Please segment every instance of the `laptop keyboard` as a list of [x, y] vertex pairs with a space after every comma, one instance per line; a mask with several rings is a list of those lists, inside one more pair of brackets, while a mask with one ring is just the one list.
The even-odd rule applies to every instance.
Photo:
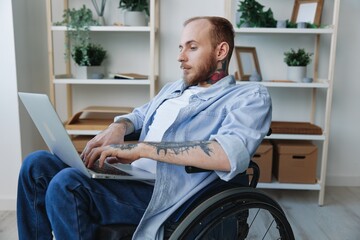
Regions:
[[110, 165], [105, 163], [102, 168], [99, 167], [99, 163], [97, 160], [93, 165], [93, 167], [89, 169], [97, 173], [106, 174], [116, 175], [131, 176], [131, 175]]

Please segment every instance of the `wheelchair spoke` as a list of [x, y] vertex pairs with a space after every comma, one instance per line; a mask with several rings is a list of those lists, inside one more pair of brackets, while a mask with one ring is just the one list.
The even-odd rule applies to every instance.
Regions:
[[258, 209], [258, 210], [250, 225], [250, 229], [253, 224], [257, 216], [260, 211], [260, 209]]
[[271, 227], [274, 222], [274, 220], [272, 220], [268, 228], [267, 229], [266, 233], [265, 234], [262, 239], [263, 240], [264, 240]]
[[179, 226], [171, 237], [171, 239], [204, 239], [261, 239], [265, 240], [270, 239], [278, 239], [293, 240], [294, 238], [291, 227], [279, 205], [275, 201], [261, 193], [251, 190], [239, 190], [238, 189], [225, 191], [223, 193], [215, 196], [202, 204], [194, 210], [192, 214], [185, 218], [184, 224]]

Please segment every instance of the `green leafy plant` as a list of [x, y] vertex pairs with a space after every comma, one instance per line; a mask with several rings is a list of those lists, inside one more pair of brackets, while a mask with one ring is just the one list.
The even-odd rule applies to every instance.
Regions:
[[67, 35], [71, 40], [73, 45], [82, 45], [87, 46], [90, 40], [90, 29], [89, 31], [90, 26], [97, 26], [100, 24], [95, 20], [93, 18], [93, 12], [84, 5], [79, 9], [71, 8], [73, 9], [65, 9], [63, 15], [63, 21], [56, 24], [57, 25], [65, 25], [67, 28]]
[[[306, 24], [306, 28], [312, 28], [314, 29], [322, 27], [320, 26], [309, 22], [307, 23]], [[287, 23], [287, 28], [297, 28], [297, 23], [289, 21]]]
[[[70, 39], [71, 47], [72, 45], [71, 55], [77, 64], [81, 66], [95, 66], [101, 64], [94, 64], [93, 57], [95, 51], [97, 56], [101, 56], [102, 54], [99, 48], [103, 49], [98, 45], [90, 44], [90, 26], [97, 26], [100, 24], [95, 20], [94, 20], [92, 11], [84, 5], [79, 9], [71, 8], [73, 9], [65, 9], [63, 15], [63, 21], [55, 24], [58, 25], [65, 25], [67, 28], [66, 36]], [[69, 47], [67, 45], [67, 50]]]
[[287, 28], [297, 28], [297, 23], [291, 22], [292, 21], [287, 21]]
[[98, 44], [94, 44], [90, 43], [86, 47], [82, 46], [75, 46], [73, 49], [72, 53], [72, 57], [76, 63], [80, 66], [100, 66], [103, 61], [106, 57], [107, 52]]
[[145, 11], [148, 16], [150, 15], [149, 12], [149, 5], [148, 0], [120, 0], [119, 3], [119, 8], [120, 8], [131, 11], [141, 11], [139, 12]]
[[308, 53], [303, 49], [301, 48], [296, 51], [294, 49], [290, 49], [289, 51], [284, 52], [284, 62], [289, 66], [307, 66], [311, 61], [311, 55], [312, 57], [313, 53]]
[[264, 11], [264, 6], [259, 3], [255, 0], [239, 0], [238, 9], [237, 11], [241, 13], [240, 21], [238, 25], [238, 27], [245, 26], [243, 25], [247, 25], [250, 27], [276, 27], [276, 20], [274, 19], [272, 11], [270, 7], [267, 11]]

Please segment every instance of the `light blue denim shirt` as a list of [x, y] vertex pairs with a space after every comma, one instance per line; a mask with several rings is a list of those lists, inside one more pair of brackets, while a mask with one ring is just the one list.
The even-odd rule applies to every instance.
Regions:
[[[229, 172], [218, 171], [192, 174], [187, 174], [183, 166], [157, 162], [157, 175], [152, 198], [146, 211], [132, 239], [163, 239], [162, 224], [176, 209], [193, 195], [218, 177], [226, 181], [247, 169], [251, 157], [268, 131], [271, 123], [271, 100], [267, 89], [262, 85], [255, 83], [237, 85], [232, 75], [228, 76], [200, 93], [191, 96], [187, 107], [182, 108], [174, 122], [164, 134], [163, 141], [170, 141], [175, 142], [202, 140], [215, 140], [221, 145], [228, 157], [231, 167]], [[135, 129], [142, 129], [140, 140], [144, 139], [152, 122], [157, 108], [166, 100], [181, 95], [186, 87], [182, 79], [164, 86], [157, 96], [148, 103], [136, 109], [130, 114], [116, 117], [115, 121], [126, 118], [133, 122]]]

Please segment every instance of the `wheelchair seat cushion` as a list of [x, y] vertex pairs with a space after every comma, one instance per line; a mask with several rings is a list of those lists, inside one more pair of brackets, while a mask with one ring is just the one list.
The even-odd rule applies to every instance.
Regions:
[[99, 227], [99, 228], [96, 234], [96, 239], [117, 240], [121, 239], [122, 240], [131, 240], [137, 226], [136, 225], [126, 224], [115, 224], [111, 225], [106, 225]]

